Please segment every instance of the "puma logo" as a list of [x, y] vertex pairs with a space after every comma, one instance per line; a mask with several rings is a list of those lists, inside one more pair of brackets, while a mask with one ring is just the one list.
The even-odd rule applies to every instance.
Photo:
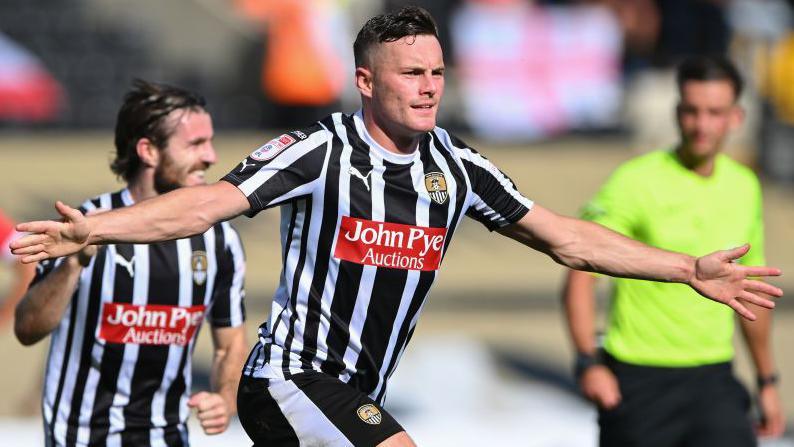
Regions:
[[243, 159], [241, 163], [242, 163], [242, 167], [240, 168], [239, 173], [242, 173], [246, 168], [250, 166], [254, 166], [254, 164], [248, 164], [247, 162], [247, 158], [245, 159]]
[[134, 262], [135, 256], [133, 255], [131, 259], [128, 261], [122, 256], [118, 253], [116, 253], [114, 259], [115, 263], [126, 269], [130, 277], [134, 277]]
[[364, 184], [368, 192], [369, 190], [370, 192], [370, 188], [368, 180], [371, 174], [372, 174], [372, 170], [365, 176], [360, 173], [357, 168], [356, 168], [352, 166], [348, 168], [348, 173], [353, 176], [359, 178]]

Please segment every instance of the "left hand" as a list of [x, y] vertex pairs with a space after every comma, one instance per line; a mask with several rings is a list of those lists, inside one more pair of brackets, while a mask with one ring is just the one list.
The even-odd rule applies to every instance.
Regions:
[[761, 388], [758, 394], [758, 404], [761, 415], [761, 419], [756, 427], [757, 435], [761, 437], [769, 437], [776, 438], [782, 436], [785, 430], [785, 419], [779, 394], [776, 386], [770, 386], [772, 385]]
[[227, 429], [230, 421], [229, 409], [225, 401], [220, 394], [203, 391], [195, 394], [188, 400], [188, 407], [197, 409], [197, 416], [202, 428], [207, 435], [212, 435], [221, 433]]
[[770, 267], [748, 267], [732, 262], [748, 252], [750, 248], [749, 243], [740, 247], [729, 250], [718, 251], [696, 259], [694, 276], [689, 280], [689, 285], [706, 298], [725, 304], [732, 308], [743, 317], [751, 321], [756, 319], [755, 315], [743, 305], [741, 301], [749, 302], [765, 308], [774, 308], [775, 304], [772, 300], [760, 297], [756, 293], [760, 292], [776, 297], [782, 296], [782, 290], [776, 287], [761, 281], [748, 279], [750, 277], [778, 276], [782, 273], [779, 269]]

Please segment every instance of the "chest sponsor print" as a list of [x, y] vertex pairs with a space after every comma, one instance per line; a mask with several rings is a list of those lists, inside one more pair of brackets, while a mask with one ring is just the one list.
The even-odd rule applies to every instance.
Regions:
[[334, 254], [336, 258], [364, 265], [409, 270], [433, 271], [439, 268], [447, 229], [442, 227], [426, 227], [375, 221], [343, 216], [338, 235]]
[[109, 343], [152, 345], [171, 345], [186, 346], [190, 341], [203, 320], [205, 309], [204, 305], [186, 307], [163, 305], [138, 305], [107, 302], [103, 304], [98, 338]]

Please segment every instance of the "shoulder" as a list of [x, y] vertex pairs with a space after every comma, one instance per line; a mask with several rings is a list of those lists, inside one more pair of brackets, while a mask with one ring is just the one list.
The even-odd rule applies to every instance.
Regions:
[[485, 160], [486, 158], [471, 146], [457, 136], [450, 133], [446, 130], [440, 127], [435, 127], [429, 134], [433, 141], [436, 149], [450, 154], [455, 158], [471, 161], [480, 160]]
[[732, 181], [739, 181], [743, 182], [747, 185], [761, 188], [760, 187], [760, 182], [754, 171], [747, 166], [739, 162], [724, 154], [720, 154], [718, 160], [720, 168], [724, 170], [726, 175], [730, 177]]

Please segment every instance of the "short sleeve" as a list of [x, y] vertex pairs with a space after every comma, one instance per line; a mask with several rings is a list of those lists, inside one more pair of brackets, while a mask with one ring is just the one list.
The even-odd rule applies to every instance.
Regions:
[[471, 183], [472, 197], [469, 207], [466, 211], [466, 215], [480, 222], [491, 232], [517, 222], [529, 212], [534, 203], [519, 192], [514, 182], [483, 155], [468, 147], [458, 139], [454, 143], [460, 155], [463, 167]]
[[637, 234], [637, 228], [641, 215], [642, 205], [638, 197], [638, 189], [642, 183], [634, 180], [629, 166], [624, 165], [616, 169], [593, 198], [581, 208], [580, 215], [582, 219], [591, 221], [602, 225], [626, 236], [636, 238]]
[[753, 194], [752, 219], [747, 237], [747, 241], [751, 246], [750, 251], [738, 261], [740, 264], [751, 266], [758, 266], [766, 264], [765, 253], [765, 232], [763, 216], [763, 196], [761, 187], [757, 179], [753, 175], [753, 186], [755, 190]]
[[237, 231], [226, 221], [216, 226], [219, 238], [216, 236], [217, 270], [213, 292], [212, 302], [208, 317], [210, 324], [214, 327], [236, 327], [242, 325], [245, 320], [245, 314], [244, 299], [245, 295], [244, 284], [245, 268], [246, 268], [244, 251]]
[[277, 137], [255, 150], [226, 175], [222, 179], [238, 187], [248, 199], [251, 208], [246, 214], [250, 218], [262, 210], [283, 204], [302, 196], [310, 194], [321, 173], [326, 153], [331, 140], [330, 133], [317, 123], [311, 127], [301, 130], [288, 132]]

